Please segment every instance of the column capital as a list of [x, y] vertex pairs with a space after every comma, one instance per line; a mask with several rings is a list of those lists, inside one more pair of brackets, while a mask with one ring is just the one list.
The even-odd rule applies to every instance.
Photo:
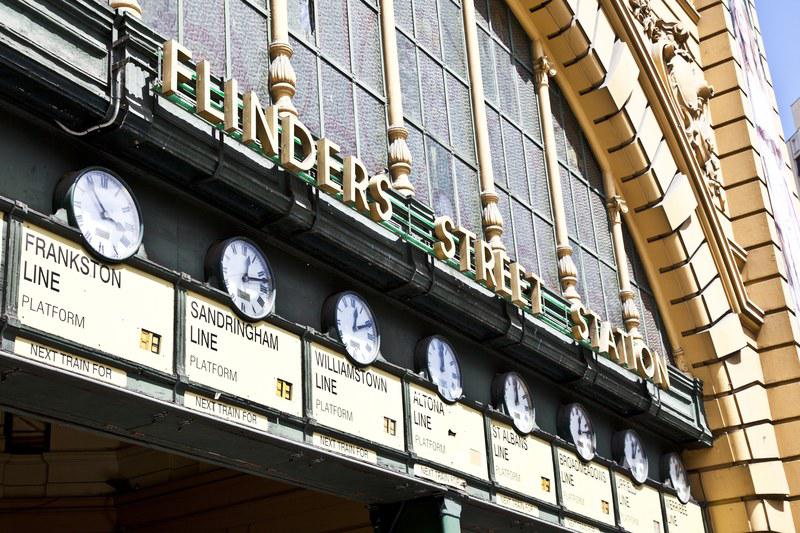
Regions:
[[609, 217], [612, 223], [616, 224], [621, 222], [620, 215], [628, 212], [627, 204], [625, 200], [622, 196], [615, 194], [607, 198], [607, 206]]
[[556, 76], [557, 72], [551, 60], [545, 55], [541, 55], [534, 60], [534, 69], [536, 80], [539, 85], [549, 85], [549, 78]]
[[292, 100], [296, 92], [296, 74], [290, 60], [293, 54], [293, 50], [291, 44], [287, 41], [275, 40], [270, 43], [269, 48], [270, 56], [272, 60], [270, 66], [270, 92], [277, 108], [280, 114], [288, 113], [297, 116], [298, 112], [293, 103]]
[[109, 4], [111, 8], [117, 11], [124, 13], [128, 13], [138, 18], [142, 18], [142, 9], [138, 1], [139, 0], [109, 0]]

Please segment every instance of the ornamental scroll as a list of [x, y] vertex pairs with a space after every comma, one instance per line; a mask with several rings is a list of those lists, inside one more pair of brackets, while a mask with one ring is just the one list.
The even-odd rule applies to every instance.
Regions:
[[689, 34], [680, 22], [666, 22], [651, 9], [649, 0], [629, 0], [631, 11], [635, 18], [641, 23], [644, 33], [652, 41], [651, 54], [660, 75], [669, 87], [673, 102], [679, 112], [693, 152], [702, 170], [707, 187], [718, 208], [726, 212], [726, 198], [722, 183], [716, 143], [711, 123], [709, 103], [714, 93], [713, 87], [709, 85], [695, 61], [687, 45]]

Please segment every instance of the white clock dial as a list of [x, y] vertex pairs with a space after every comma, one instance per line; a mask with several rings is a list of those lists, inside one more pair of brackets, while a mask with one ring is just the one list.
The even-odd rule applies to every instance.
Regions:
[[667, 455], [668, 484], [676, 490], [678, 499], [682, 503], [688, 503], [691, 498], [691, 492], [687, 473], [681, 460], [677, 453], [671, 453]]
[[79, 175], [72, 186], [70, 200], [71, 213], [88, 246], [99, 255], [111, 261], [121, 261], [135, 254], [141, 244], [143, 229], [138, 205], [126, 185], [118, 178], [108, 171], [100, 169], [90, 169]]
[[274, 307], [275, 293], [274, 277], [267, 258], [255, 244], [248, 240], [241, 238], [233, 238], [223, 244], [219, 265], [221, 277], [225, 287], [235, 307], [246, 317], [252, 319], [262, 319], [271, 313]]
[[512, 417], [514, 425], [519, 432], [524, 433], [528, 433], [534, 429], [534, 409], [532, 399], [526, 384], [520, 375], [515, 372], [509, 372], [503, 376], [502, 389], [502, 398], [507, 414]]
[[649, 468], [648, 460], [641, 440], [636, 432], [632, 430], [625, 430], [622, 442], [622, 458], [623, 456], [622, 466], [630, 471], [632, 477], [638, 483], [643, 483], [647, 480]]
[[591, 420], [588, 414], [580, 404], [575, 403], [570, 406], [568, 415], [569, 417], [569, 432], [572, 443], [576, 446], [577, 454], [585, 461], [589, 461], [594, 458], [596, 451], [596, 437]]
[[461, 372], [457, 357], [450, 343], [440, 336], [429, 337], [426, 348], [426, 366], [431, 381], [437, 386], [439, 393], [446, 401], [454, 402], [461, 398], [463, 392]]
[[357, 363], [363, 365], [371, 364], [377, 357], [379, 352], [380, 338], [375, 318], [366, 302], [359, 296], [352, 292], [345, 292], [338, 297], [335, 310], [335, 321], [338, 334], [349, 356]]

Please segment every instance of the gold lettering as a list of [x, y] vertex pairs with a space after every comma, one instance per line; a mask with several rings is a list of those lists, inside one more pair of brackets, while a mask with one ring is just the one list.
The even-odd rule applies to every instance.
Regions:
[[615, 348], [613, 352], [609, 351], [609, 356], [612, 360], [621, 365], [626, 366], [628, 362], [629, 353], [628, 344], [630, 341], [630, 335], [622, 329], [618, 328], [613, 332], [614, 338], [614, 342]]
[[366, 167], [363, 162], [354, 156], [346, 156], [344, 160], [343, 183], [343, 201], [350, 206], [355, 206], [358, 211], [365, 212], [369, 211], [366, 194], [369, 180]]
[[164, 96], [169, 96], [178, 92], [180, 83], [190, 83], [193, 74], [191, 68], [184, 63], [190, 61], [192, 56], [190, 51], [182, 46], [174, 40], [167, 40], [164, 44], [164, 53], [162, 70], [163, 90]]
[[476, 264], [475, 273], [475, 277], [476, 281], [484, 283], [490, 289], [494, 289], [496, 285], [496, 281], [494, 277], [494, 264], [495, 262], [491, 247], [485, 240], [480, 239], [476, 241], [475, 252], [475, 260]]
[[278, 109], [271, 105], [264, 111], [259, 102], [258, 97], [254, 91], [249, 91], [244, 94], [243, 103], [243, 119], [242, 142], [249, 145], [256, 145], [258, 140], [262, 151], [268, 156], [272, 157], [278, 154], [279, 146], [278, 121]]
[[668, 366], [667, 357], [654, 352], [654, 359], [656, 363], [654, 382], [664, 390], [669, 390], [671, 386], [668, 370]]
[[197, 77], [196, 86], [196, 110], [199, 115], [213, 124], [217, 125], [224, 122], [224, 116], [220, 111], [212, 106], [211, 87], [211, 82], [210, 78], [211, 70], [211, 64], [206, 60], [200, 60], [196, 66]]
[[599, 335], [598, 351], [602, 353], [606, 353], [609, 359], [615, 360], [616, 355], [612, 356], [612, 352], [616, 352], [616, 347], [613, 334], [613, 328], [610, 322], [604, 320], [601, 324]]
[[494, 263], [494, 275], [495, 285], [494, 290], [496, 294], [502, 297], [511, 297], [511, 291], [506, 279], [506, 270], [505, 265], [508, 257], [505, 251], [501, 249], [493, 251]]
[[368, 189], [373, 201], [369, 206], [370, 216], [373, 221], [378, 222], [391, 220], [393, 207], [387, 192], [391, 188], [391, 184], [389, 178], [386, 174], [382, 173], [372, 177], [369, 181], [369, 185]]
[[[282, 128], [281, 137], [281, 165], [288, 170], [296, 172], [308, 171], [313, 167], [316, 159], [316, 146], [309, 130], [293, 114], [287, 113], [281, 117], [281, 124]], [[303, 158], [297, 160], [295, 138], [299, 139], [300, 143], [300, 152]]]
[[569, 316], [572, 323], [572, 333], [574, 338], [579, 341], [584, 340], [588, 340], [589, 336], [589, 327], [583, 318], [587, 313], [587, 311], [581, 303], [576, 302], [571, 305], [569, 312]]
[[589, 310], [584, 313], [588, 323], [589, 335], [590, 343], [593, 349], [597, 350], [599, 345], [601, 318], [593, 311]]
[[536, 274], [531, 272], [526, 275], [525, 279], [529, 284], [530, 311], [535, 317], [540, 315], [544, 312], [543, 304], [542, 281]]
[[634, 354], [636, 361], [636, 372], [642, 377], [646, 379], [652, 379], [655, 374], [656, 362], [655, 364], [654, 356], [650, 349], [642, 342], [637, 342], [634, 346]]
[[453, 233], [455, 229], [455, 225], [451, 218], [447, 216], [440, 216], [435, 219], [434, 228], [434, 234], [437, 239], [433, 246], [434, 253], [437, 258], [441, 260], [447, 260], [455, 257], [456, 247], [455, 239]]
[[232, 78], [227, 80], [226, 81], [224, 87], [225, 94], [224, 103], [224, 128], [226, 132], [231, 133], [239, 129], [238, 89], [238, 82]]
[[316, 184], [318, 188], [330, 194], [342, 193], [342, 188], [331, 179], [332, 162], [334, 161], [333, 156], [337, 155], [340, 149], [338, 145], [326, 138], [322, 138], [317, 141], [317, 167]]
[[471, 255], [476, 234], [460, 226], [455, 229], [455, 234], [459, 241], [459, 268], [460, 272], [467, 272], [471, 270]]
[[526, 274], [525, 268], [518, 262], [510, 263], [509, 269], [511, 281], [511, 300], [514, 305], [520, 308], [525, 309], [527, 306], [526, 302], [523, 297], [522, 288], [522, 281]]

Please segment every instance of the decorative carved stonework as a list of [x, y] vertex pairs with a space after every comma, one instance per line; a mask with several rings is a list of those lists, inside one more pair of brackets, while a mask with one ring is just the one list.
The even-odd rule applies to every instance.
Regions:
[[482, 221], [485, 237], [492, 250], [506, 250], [505, 246], [502, 240], [503, 228], [504, 222], [498, 204], [498, 195], [493, 191], [483, 191], [480, 196], [483, 206], [482, 217]]
[[112, 8], [121, 12], [129, 13], [137, 18], [141, 18], [142, 14], [142, 9], [138, 1], [139, 0], [109, 0], [109, 4]]
[[269, 46], [270, 55], [272, 59], [270, 66], [270, 90], [273, 100], [281, 115], [287, 113], [297, 116], [298, 112], [293, 103], [292, 99], [296, 91], [296, 74], [291, 62], [291, 58], [293, 54], [293, 50], [291, 46], [288, 42], [275, 40]]
[[651, 54], [660, 75], [669, 88], [674, 103], [681, 116], [682, 121], [696, 159], [703, 171], [707, 188], [721, 211], [726, 212], [726, 199], [722, 183], [716, 143], [711, 123], [709, 103], [715, 91], [704, 77], [702, 71], [696, 63], [687, 45], [689, 34], [681, 23], [663, 21], [650, 6], [650, 0], [628, 0], [633, 16], [641, 23], [644, 32], [651, 42]]
[[394, 189], [405, 197], [411, 197], [414, 193], [414, 187], [409, 178], [412, 161], [412, 156], [407, 143], [408, 131], [404, 126], [390, 126], [388, 130], [389, 146], [388, 161]]

